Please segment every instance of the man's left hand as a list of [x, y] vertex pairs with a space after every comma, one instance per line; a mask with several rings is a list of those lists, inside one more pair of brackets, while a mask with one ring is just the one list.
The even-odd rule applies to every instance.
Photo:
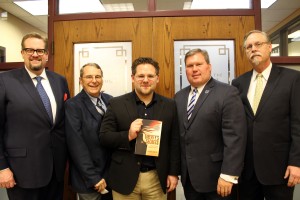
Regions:
[[176, 187], [178, 183], [178, 177], [176, 176], [169, 175], [167, 178], [167, 188], [168, 188], [167, 192], [169, 192], [173, 191]]
[[233, 184], [233, 183], [225, 181], [224, 179], [220, 178], [218, 179], [217, 192], [218, 194], [223, 197], [229, 196], [231, 193], [232, 188]]
[[286, 170], [284, 178], [287, 179], [288, 177], [288, 184], [286, 184], [290, 187], [294, 187], [295, 185], [300, 183], [300, 167], [292, 166], [288, 166]]

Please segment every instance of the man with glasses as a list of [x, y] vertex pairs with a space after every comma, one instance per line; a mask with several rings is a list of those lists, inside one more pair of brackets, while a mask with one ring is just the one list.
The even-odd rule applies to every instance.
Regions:
[[[66, 120], [66, 132], [67, 144], [70, 156], [70, 182], [72, 187], [78, 194], [80, 200], [103, 200], [106, 186], [106, 172], [110, 157], [108, 151], [100, 145], [99, 136], [98, 132], [105, 113], [108, 101], [112, 96], [102, 92], [101, 91], [103, 83], [103, 72], [99, 65], [95, 63], [87, 63], [81, 68], [79, 82], [83, 88], [81, 92], [67, 101], [65, 106]], [[106, 199], [112, 194], [108, 193]]]
[[[113, 200], [164, 200], [168, 199], [166, 193], [174, 190], [177, 185], [180, 168], [180, 153], [177, 114], [175, 102], [154, 92], [156, 86], [159, 81], [159, 66], [157, 62], [151, 58], [144, 57], [140, 57], [133, 62], [131, 79], [134, 86], [134, 91], [118, 97], [113, 98], [109, 103], [108, 108], [100, 129], [100, 143], [112, 150], [112, 157], [108, 177], [108, 182], [113, 191]], [[134, 153], [135, 149], [136, 139], [143, 125], [143, 119], [156, 120], [162, 121], [162, 127], [159, 152], [158, 157], [152, 156], [138, 155]]]
[[65, 78], [53, 72], [44, 70], [48, 59], [48, 41], [40, 35], [36, 33], [30, 33], [23, 37], [21, 45], [22, 48], [21, 53], [24, 60], [24, 68], [9, 71], [0, 74], [0, 187], [6, 188], [9, 199], [52, 200], [59, 200], [63, 199], [64, 174], [66, 165], [67, 153], [64, 128], [64, 101], [69, 98], [69, 92], [67, 82]]
[[244, 168], [239, 183], [239, 198], [243, 200], [282, 200], [292, 200], [293, 196], [294, 186], [300, 183], [300, 80], [300, 73], [294, 70], [289, 69], [272, 64], [270, 57], [272, 50], [272, 45], [268, 35], [264, 32], [257, 30], [252, 30], [245, 35], [244, 40], [244, 46], [247, 58], [254, 69], [233, 80], [232, 84], [238, 88], [243, 103], [247, 118], [248, 132], [248, 137]]

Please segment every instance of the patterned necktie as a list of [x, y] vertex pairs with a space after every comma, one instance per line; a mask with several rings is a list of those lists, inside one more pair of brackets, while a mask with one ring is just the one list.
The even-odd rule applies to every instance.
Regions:
[[101, 101], [98, 97], [97, 100], [96, 107], [99, 109], [97, 109], [100, 114], [103, 115], [105, 114], [105, 110], [102, 105]]
[[198, 91], [197, 88], [195, 88], [192, 93], [192, 96], [188, 105], [187, 110], [187, 114], [188, 120], [189, 120], [192, 114], [192, 112], [194, 108], [196, 100], [196, 95]]
[[41, 81], [42, 77], [38, 76], [34, 78], [38, 81], [37, 82], [36, 88], [40, 96], [45, 108], [52, 123], [53, 123], [53, 118], [51, 106], [50, 100], [44, 88], [41, 83]]
[[253, 113], [256, 114], [257, 109], [263, 92], [263, 75], [261, 74], [257, 74], [256, 79], [257, 82], [256, 85], [254, 97], [253, 104]]

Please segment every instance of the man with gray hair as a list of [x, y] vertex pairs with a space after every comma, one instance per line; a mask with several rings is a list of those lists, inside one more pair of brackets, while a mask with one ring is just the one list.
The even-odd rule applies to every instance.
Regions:
[[239, 186], [239, 197], [243, 200], [263, 200], [264, 198], [268, 200], [292, 200], [293, 196], [294, 186], [300, 183], [300, 83], [300, 73], [296, 71], [278, 66], [272, 63], [270, 57], [272, 50], [272, 45], [268, 35], [264, 32], [258, 30], [254, 30], [247, 33], [244, 38], [244, 47], [248, 60], [254, 69], [233, 80], [232, 85], [238, 88], [244, 107], [246, 113], [248, 129], [248, 136], [245, 163]]

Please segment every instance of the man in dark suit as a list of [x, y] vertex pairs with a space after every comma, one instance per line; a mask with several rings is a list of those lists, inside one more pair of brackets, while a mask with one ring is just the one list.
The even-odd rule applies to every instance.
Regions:
[[237, 178], [240, 174], [242, 170], [246, 143], [246, 121], [242, 103], [239, 97], [237, 89], [229, 85], [219, 82], [211, 77], [211, 66], [208, 53], [204, 50], [198, 49], [193, 49], [185, 54], [186, 75], [190, 85], [175, 94], [175, 98], [179, 120], [181, 144], [181, 176], [184, 189], [184, 193], [187, 200], [206, 200], [235, 199], [232, 190], [233, 184], [237, 183]]
[[245, 161], [245, 165], [239, 186], [240, 199], [245, 200], [263, 200], [264, 198], [268, 200], [292, 200], [294, 187], [295, 185], [300, 183], [300, 80], [300, 73], [296, 71], [280, 67], [271, 63], [270, 56], [272, 50], [272, 46], [269, 38], [266, 33], [256, 30], [248, 32], [244, 39], [244, 46], [247, 57], [253, 68], [254, 69], [233, 80], [232, 84], [238, 88], [246, 112], [248, 128], [248, 138]]
[[[110, 165], [108, 182], [113, 191], [113, 200], [137, 199], [148, 200], [166, 200], [167, 196], [166, 193], [174, 190], [177, 185], [180, 168], [180, 153], [178, 128], [176, 107], [175, 102], [154, 92], [156, 86], [159, 81], [159, 66], [157, 62], [150, 58], [140, 57], [133, 62], [132, 67], [132, 82], [134, 86], [134, 91], [112, 99], [109, 103], [106, 115], [102, 123], [100, 134], [100, 143], [104, 145], [112, 150], [112, 160]], [[149, 119], [162, 121], [162, 127], [160, 143], [159, 156], [157, 157], [138, 155], [134, 154], [136, 138], [141, 129], [143, 119]]]
[[67, 101], [65, 105], [66, 115], [66, 136], [68, 148], [70, 156], [70, 180], [72, 188], [77, 192], [80, 200], [100, 200], [106, 186], [105, 175], [109, 158], [109, 153], [105, 148], [100, 145], [98, 134], [105, 111], [108, 101], [112, 96], [102, 92], [101, 91], [103, 83], [103, 72], [99, 65], [95, 63], [87, 63], [80, 69], [80, 83], [83, 88], [79, 94]]
[[67, 155], [64, 127], [64, 101], [69, 98], [69, 92], [66, 80], [65, 78], [53, 72], [44, 70], [48, 57], [47, 40], [38, 34], [32, 33], [24, 36], [21, 44], [22, 48], [21, 52], [25, 64], [25, 68], [8, 71], [0, 74], [0, 182], [0, 187], [7, 188], [7, 192], [9, 199], [18, 200], [59, 200], [63, 199], [63, 184]]

